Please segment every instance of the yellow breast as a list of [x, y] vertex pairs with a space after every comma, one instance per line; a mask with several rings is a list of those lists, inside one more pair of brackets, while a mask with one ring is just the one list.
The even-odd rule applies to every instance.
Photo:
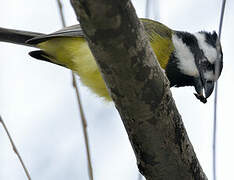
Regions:
[[44, 51], [48, 54], [55, 58], [51, 59], [54, 62], [59, 62], [59, 64], [62, 64], [74, 71], [79, 75], [81, 81], [84, 85], [88, 87], [95, 93], [101, 97], [104, 97], [107, 101], [111, 100], [104, 81], [99, 70], [92, 54], [89, 48], [87, 43], [83, 38], [77, 37], [73, 38], [69, 37], [63, 38], [57, 38], [38, 44], [37, 47]]

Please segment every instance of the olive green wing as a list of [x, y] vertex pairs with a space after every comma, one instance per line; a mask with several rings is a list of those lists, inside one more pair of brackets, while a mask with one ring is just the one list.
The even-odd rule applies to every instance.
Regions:
[[151, 20], [147, 19], [141, 19], [142, 24], [143, 23], [146, 33], [147, 37], [148, 37], [150, 42], [153, 49], [162, 68], [165, 69], [167, 65], [170, 58], [171, 53], [174, 51], [174, 46], [172, 40], [172, 38], [173, 30], [172, 30], [166, 26], [156, 21]]

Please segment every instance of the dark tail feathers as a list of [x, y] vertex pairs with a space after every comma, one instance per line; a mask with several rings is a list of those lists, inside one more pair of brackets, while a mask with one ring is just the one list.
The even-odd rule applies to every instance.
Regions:
[[24, 31], [15, 30], [11, 29], [0, 28], [0, 41], [7, 42], [11, 43], [24, 45], [29, 46], [34, 46], [34, 45], [26, 43], [26, 41], [35, 37], [43, 35], [44, 34], [39, 33]]

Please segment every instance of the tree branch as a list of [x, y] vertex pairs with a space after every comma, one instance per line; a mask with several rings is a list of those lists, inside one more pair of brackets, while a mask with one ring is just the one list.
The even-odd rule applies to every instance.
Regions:
[[120, 114], [136, 156], [139, 169], [141, 173], [145, 176], [147, 180], [166, 179], [180, 180], [201, 179], [207, 179], [201, 168], [187, 134], [170, 92], [169, 83], [165, 75], [162, 71], [151, 48], [146, 36], [142, 25], [137, 18], [134, 8], [129, 0], [71, 0], [73, 6], [87, 39], [90, 48], [96, 60], [114, 102]]

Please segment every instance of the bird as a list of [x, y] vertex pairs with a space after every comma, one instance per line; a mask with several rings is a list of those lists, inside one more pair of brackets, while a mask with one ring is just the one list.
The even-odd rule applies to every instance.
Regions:
[[[173, 30], [160, 22], [148, 19], [141, 18], [140, 20], [144, 27], [146, 35], [154, 52], [161, 67], [165, 73], [170, 83], [170, 87], [176, 87], [193, 86], [196, 92], [195, 95], [201, 102], [206, 103], [208, 98], [212, 93], [216, 82], [220, 76], [223, 68], [223, 55], [220, 40], [216, 32], [199, 31], [195, 33]], [[9, 29], [4, 28], [0, 28], [0, 41], [29, 46], [39, 49], [34, 51], [29, 52], [29, 55], [34, 58], [62, 66], [68, 68], [77, 73], [80, 78], [81, 82], [99, 96], [108, 101], [112, 100], [108, 92], [107, 88], [86, 40], [81, 26], [78, 23], [77, 25], [69, 26], [50, 34], [45, 34], [33, 32]]]

